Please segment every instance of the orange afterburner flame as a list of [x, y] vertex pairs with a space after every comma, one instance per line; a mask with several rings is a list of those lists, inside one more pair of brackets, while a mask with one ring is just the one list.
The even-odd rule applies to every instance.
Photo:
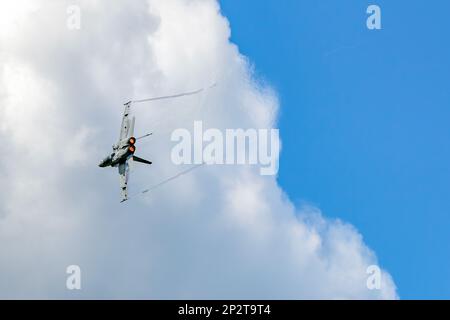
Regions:
[[130, 137], [129, 142], [131, 145], [134, 145], [136, 141], [136, 138], [134, 137]]
[[134, 147], [133, 145], [129, 147], [129, 151], [132, 153], [134, 153], [136, 149], [135, 146]]

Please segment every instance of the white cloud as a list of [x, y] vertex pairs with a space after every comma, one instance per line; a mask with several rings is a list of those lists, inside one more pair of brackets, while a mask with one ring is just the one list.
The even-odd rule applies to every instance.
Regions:
[[[117, 138], [123, 102], [131, 98], [139, 98], [194, 89], [217, 81], [220, 85], [203, 95], [136, 107], [138, 133], [154, 132], [154, 136], [139, 146], [137, 153], [155, 162], [151, 169], [137, 165], [132, 175], [131, 193], [162, 180], [181, 169], [170, 164], [170, 132], [177, 127], [191, 128], [194, 120], [202, 120], [206, 126], [221, 128], [264, 128], [276, 125], [278, 102], [272, 89], [257, 85], [248, 62], [229, 41], [230, 27], [214, 0], [156, 0], [121, 3], [105, 1], [76, 1], [82, 10], [81, 28], [78, 32], [66, 29], [66, 7], [73, 2], [30, 1], [1, 2], [0, 13], [7, 3], [13, 13], [6, 21], [8, 25], [0, 35], [0, 103], [3, 112], [0, 121], [0, 140], [5, 151], [1, 156], [0, 172], [4, 178], [0, 188], [0, 297], [11, 298], [283, 298], [396, 298], [396, 288], [389, 274], [384, 271], [381, 290], [368, 291], [366, 267], [377, 263], [375, 255], [367, 248], [358, 232], [348, 224], [324, 219], [318, 209], [310, 207], [296, 208], [278, 186], [274, 177], [261, 177], [257, 168], [235, 166], [205, 167], [123, 205], [119, 204], [118, 178], [114, 170], [98, 169], [97, 164]], [[82, 268], [82, 292], [66, 291], [66, 266], [77, 264]]]

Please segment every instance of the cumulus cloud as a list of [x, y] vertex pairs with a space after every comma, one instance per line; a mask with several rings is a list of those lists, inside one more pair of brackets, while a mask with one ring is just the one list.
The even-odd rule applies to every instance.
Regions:
[[[19, 0], [1, 2], [0, 65], [0, 139], [4, 151], [0, 156], [1, 189], [0, 202], [0, 297], [5, 298], [368, 298], [396, 298], [396, 288], [389, 274], [383, 271], [381, 290], [368, 290], [366, 268], [377, 263], [376, 256], [364, 243], [361, 235], [349, 224], [324, 218], [317, 207], [295, 207], [277, 184], [276, 177], [259, 176], [259, 169], [252, 166], [205, 166], [126, 204], [119, 204], [118, 176], [115, 170], [100, 169], [96, 166], [117, 139], [123, 103], [130, 99], [192, 90], [217, 81], [220, 85], [200, 95], [136, 107], [138, 134], [153, 131], [155, 135], [138, 146], [137, 154], [152, 160], [155, 164], [151, 168], [135, 165], [131, 178], [131, 193], [153, 184], [183, 169], [170, 162], [170, 133], [177, 128], [192, 129], [194, 120], [202, 120], [205, 126], [217, 128], [276, 128], [278, 104], [276, 93], [254, 79], [249, 62], [230, 41], [230, 27], [215, 0], [157, 0], [128, 2]], [[72, 264], [80, 265], [82, 272], [82, 291], [66, 290], [66, 267]], [[66, 26], [68, 5], [77, 4], [81, 9], [81, 30], [69, 30]]]

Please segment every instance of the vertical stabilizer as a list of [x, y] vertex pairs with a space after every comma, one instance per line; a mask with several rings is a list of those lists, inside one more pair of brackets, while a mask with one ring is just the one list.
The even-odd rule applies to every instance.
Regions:
[[134, 116], [133, 116], [130, 121], [129, 131], [128, 133], [128, 137], [130, 137], [134, 136], [135, 119], [135, 117]]

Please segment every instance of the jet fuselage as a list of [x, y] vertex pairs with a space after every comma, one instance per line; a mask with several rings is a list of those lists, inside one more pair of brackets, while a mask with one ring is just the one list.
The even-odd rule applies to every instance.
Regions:
[[136, 140], [134, 137], [132, 137], [124, 141], [122, 141], [117, 144], [113, 146], [113, 152], [105, 158], [99, 163], [99, 167], [115, 167], [122, 163], [126, 162], [130, 158], [133, 156], [136, 150], [135, 144]]

